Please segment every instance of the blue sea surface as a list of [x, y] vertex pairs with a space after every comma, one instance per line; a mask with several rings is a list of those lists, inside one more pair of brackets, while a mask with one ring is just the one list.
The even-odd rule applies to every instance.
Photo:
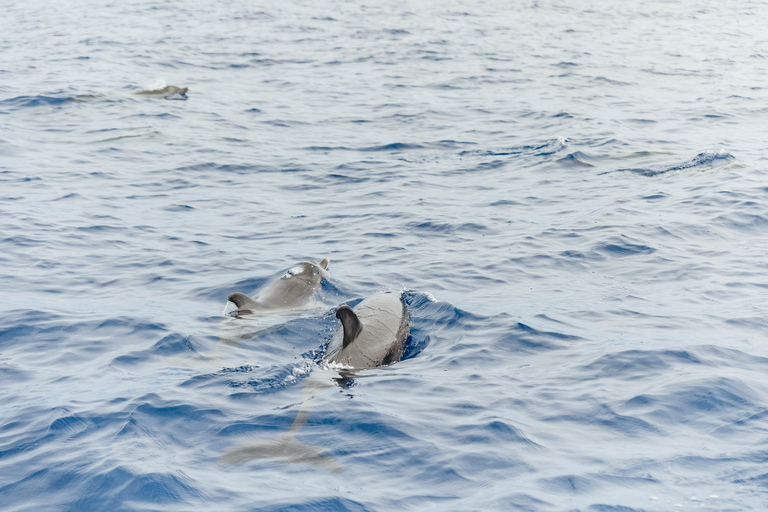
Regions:
[[[127, 2], [7, 0], [0, 23], [0, 510], [5, 511], [568, 511], [768, 511], [768, 3], [761, 1], [566, 2], [561, 0], [416, 2], [131, 0]], [[334, 310], [384, 290], [403, 290], [412, 325], [403, 361], [339, 379], [321, 363], [325, 345], [339, 324]], [[288, 314], [236, 319], [223, 315], [228, 295], [235, 291], [250, 294], [300, 261], [328, 257], [330, 276], [309, 308]], [[269, 443], [287, 433], [299, 411], [312, 412], [295, 438], [325, 454], [327, 464], [276, 455], [230, 464], [221, 455], [247, 443]], [[133, 94], [166, 85], [190, 88], [186, 96], [152, 97]]]

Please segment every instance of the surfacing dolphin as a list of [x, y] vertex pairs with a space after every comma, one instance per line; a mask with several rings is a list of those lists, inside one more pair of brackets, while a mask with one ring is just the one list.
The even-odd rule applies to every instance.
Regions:
[[300, 263], [287, 271], [279, 278], [272, 281], [261, 288], [253, 299], [242, 293], [236, 292], [229, 295], [228, 300], [236, 306], [238, 315], [296, 309], [306, 305], [320, 288], [323, 280], [330, 277], [327, 271], [330, 259], [326, 258], [319, 263], [312, 261], [307, 261]]
[[180, 87], [170, 85], [160, 88], [154, 89], [150, 89], [139, 91], [134, 94], [152, 97], [159, 97], [167, 99], [175, 95], [179, 95], [181, 98], [185, 99], [187, 98], [186, 94], [190, 89], [187, 87], [180, 88]]
[[346, 305], [339, 306], [335, 315], [342, 322], [327, 347], [323, 361], [328, 364], [332, 363], [348, 369], [362, 369], [388, 365], [401, 360], [409, 332], [409, 315], [401, 293], [395, 292], [383, 292], [364, 300], [353, 309]]
[[341, 466], [320, 447], [308, 445], [298, 440], [296, 435], [301, 427], [306, 424], [311, 413], [307, 404], [320, 390], [332, 387], [332, 381], [344, 380], [349, 377], [351, 371], [389, 365], [401, 360], [410, 330], [409, 314], [401, 292], [385, 292], [373, 296], [361, 302], [353, 309], [343, 304], [337, 309], [336, 316], [342, 321], [328, 345], [323, 360], [326, 367], [338, 369], [330, 379], [327, 371], [315, 372], [307, 378], [302, 401], [295, 419], [289, 430], [273, 440], [252, 441], [230, 449], [221, 455], [219, 463], [240, 463], [255, 459], [279, 458], [284, 462], [302, 462], [316, 465], [337, 473]]
[[313, 307], [324, 306], [322, 302], [313, 300], [323, 281], [331, 276], [328, 272], [329, 259], [325, 258], [319, 263], [312, 261], [301, 262], [260, 288], [253, 299], [242, 293], [237, 292], [230, 295], [224, 310], [224, 316], [218, 324], [216, 346], [209, 353], [192, 358], [183, 357], [164, 360], [161, 364], [188, 367], [217, 362], [243, 341], [253, 339], [270, 333], [281, 328], [292, 321], [305, 310]]
[[[299, 263], [259, 289], [253, 299], [240, 292], [230, 293], [224, 313], [227, 317], [220, 323], [218, 331], [218, 341], [215, 349], [208, 359], [218, 359], [226, 348], [237, 345], [243, 340], [255, 338], [280, 328], [290, 316], [310, 306], [323, 281], [331, 276], [328, 272], [329, 259], [325, 258], [319, 263], [310, 260]], [[232, 318], [233, 313], [237, 318]]]

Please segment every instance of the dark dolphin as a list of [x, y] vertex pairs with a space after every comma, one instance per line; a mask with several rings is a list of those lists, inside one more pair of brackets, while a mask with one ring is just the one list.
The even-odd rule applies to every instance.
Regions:
[[335, 316], [341, 320], [341, 324], [328, 345], [323, 361], [327, 363], [333, 363], [351, 369], [362, 369], [388, 365], [400, 360], [404, 351], [410, 325], [408, 312], [400, 292], [387, 292], [377, 294], [362, 301], [353, 309], [345, 305], [339, 306]]

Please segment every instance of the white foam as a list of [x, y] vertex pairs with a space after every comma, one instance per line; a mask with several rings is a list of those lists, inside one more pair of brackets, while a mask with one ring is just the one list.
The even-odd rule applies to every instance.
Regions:
[[287, 279], [295, 275], [299, 275], [303, 273], [304, 273], [305, 269], [301, 266], [297, 266], [292, 268], [285, 272], [281, 278], [282, 279]]
[[166, 87], [167, 85], [164, 79], [160, 78], [159, 77], [155, 83], [147, 87], [146, 90], [151, 91], [155, 91], [160, 90]]
[[227, 302], [223, 311], [224, 316], [233, 316], [237, 313], [238, 309], [237, 305], [230, 301], [227, 301]]
[[350, 370], [354, 370], [354, 367], [350, 365], [346, 365], [342, 363], [334, 362], [326, 362], [321, 366], [325, 369], [336, 371]]

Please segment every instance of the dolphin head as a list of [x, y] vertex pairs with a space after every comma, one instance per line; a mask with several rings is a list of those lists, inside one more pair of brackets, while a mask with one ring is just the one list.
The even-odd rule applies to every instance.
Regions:
[[310, 276], [319, 276], [320, 281], [330, 278], [330, 275], [327, 269], [330, 263], [328, 258], [325, 258], [319, 263], [312, 260], [306, 261], [291, 269], [284, 274], [283, 278], [290, 277], [293, 275], [303, 274], [307, 274]]
[[303, 262], [287, 270], [281, 277], [283, 280], [295, 277], [300, 277], [306, 280], [314, 281], [317, 277], [319, 281], [330, 278], [330, 275], [326, 269], [328, 267], [329, 259], [325, 259], [320, 263], [311, 260], [309, 261]]

